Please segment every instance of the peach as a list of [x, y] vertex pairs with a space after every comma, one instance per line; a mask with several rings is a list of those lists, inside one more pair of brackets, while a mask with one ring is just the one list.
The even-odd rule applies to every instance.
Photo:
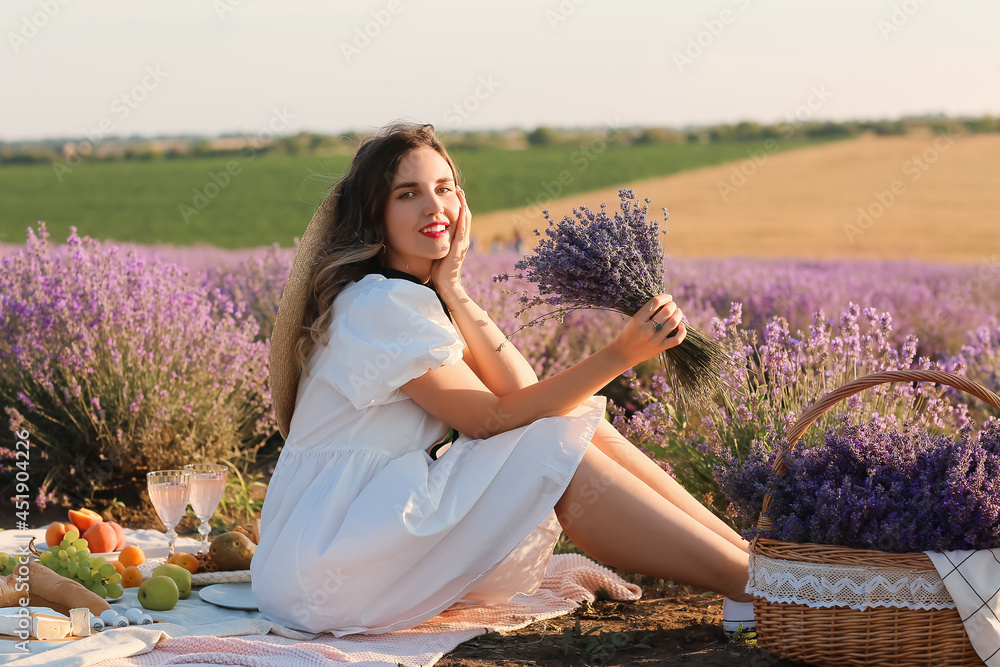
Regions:
[[68, 531], [75, 528], [72, 524], [65, 524], [61, 522], [52, 522], [47, 528], [45, 536], [47, 546], [55, 546], [59, 545]]
[[186, 569], [193, 574], [197, 572], [199, 565], [198, 559], [192, 554], [183, 552], [176, 554], [176, 558], [173, 563]]
[[112, 527], [106, 523], [100, 522], [93, 525], [84, 532], [83, 539], [87, 540], [90, 549], [92, 553], [103, 553], [113, 551], [118, 539], [117, 535]]
[[78, 528], [80, 533], [83, 534], [92, 526], [103, 521], [103, 517], [92, 510], [84, 508], [79, 510], [69, 510], [68, 515], [70, 522]]
[[118, 539], [113, 550], [118, 551], [125, 547], [126, 543], [126, 536], [123, 528], [117, 522], [108, 522], [113, 529], [114, 529]]
[[130, 566], [125, 568], [124, 572], [122, 574], [122, 580], [121, 584], [123, 588], [131, 588], [140, 586], [143, 580], [143, 576], [141, 570], [135, 566]]
[[115, 568], [118, 574], [122, 575], [127, 567], [117, 560], [109, 561]]
[[119, 554], [118, 560], [127, 567], [136, 566], [145, 562], [145, 555], [141, 548], [137, 545], [129, 545], [123, 548]]

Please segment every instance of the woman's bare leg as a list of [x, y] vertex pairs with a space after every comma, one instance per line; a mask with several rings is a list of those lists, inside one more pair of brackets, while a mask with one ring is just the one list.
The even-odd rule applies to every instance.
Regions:
[[687, 492], [679, 483], [624, 437], [607, 421], [602, 420], [599, 425], [592, 441], [599, 449], [659, 494], [693, 518], [742, 550], [748, 551], [750, 545], [741, 536]]
[[744, 593], [748, 574], [748, 553], [707, 527], [658, 493], [595, 446], [589, 445], [572, 481], [555, 507], [559, 520], [570, 539], [586, 553], [605, 564], [641, 574], [683, 583], [718, 592], [738, 601], [751, 601], [751, 597]]

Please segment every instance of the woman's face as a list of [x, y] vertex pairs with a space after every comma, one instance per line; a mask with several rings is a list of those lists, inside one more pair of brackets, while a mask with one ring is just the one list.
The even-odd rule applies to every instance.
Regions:
[[451, 166], [439, 153], [430, 148], [422, 147], [407, 154], [400, 162], [393, 179], [385, 212], [386, 234], [386, 251], [385, 266], [409, 273], [426, 282], [430, 275], [432, 262], [445, 256], [449, 250], [460, 208]]

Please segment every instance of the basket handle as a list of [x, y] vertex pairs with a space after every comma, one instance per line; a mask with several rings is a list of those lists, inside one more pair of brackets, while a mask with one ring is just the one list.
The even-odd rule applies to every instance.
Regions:
[[[784, 445], [777, 453], [772, 469], [780, 476], [787, 472], [783, 456], [794, 448], [805, 431], [823, 414], [842, 400], [874, 386], [895, 382], [929, 381], [953, 387], [981, 399], [996, 409], [1000, 411], [1000, 397], [982, 385], [959, 375], [943, 371], [923, 370], [899, 370], [874, 373], [854, 380], [826, 394], [804, 411], [797, 421], [787, 432]], [[761, 512], [758, 522], [758, 528], [763, 531], [769, 530], [774, 521], [765, 515], [771, 504], [771, 494], [765, 494]]]

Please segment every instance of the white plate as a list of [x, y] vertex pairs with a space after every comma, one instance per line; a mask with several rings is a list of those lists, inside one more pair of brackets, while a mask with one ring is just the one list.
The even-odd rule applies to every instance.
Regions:
[[[166, 558], [169, 547], [165, 546], [158, 546], [143, 548], [143, 552], [146, 560], [151, 560], [157, 558]], [[198, 549], [198, 545], [183, 544], [185, 545], [175, 545], [175, 552], [184, 552], [193, 554], [197, 554]], [[112, 551], [114, 552], [92, 553], [90, 557], [94, 558], [99, 556], [104, 558], [108, 561], [117, 560], [121, 551]]]
[[258, 607], [252, 592], [250, 583], [223, 583], [206, 586], [198, 591], [200, 598], [205, 601], [215, 605], [228, 608], [257, 611]]

